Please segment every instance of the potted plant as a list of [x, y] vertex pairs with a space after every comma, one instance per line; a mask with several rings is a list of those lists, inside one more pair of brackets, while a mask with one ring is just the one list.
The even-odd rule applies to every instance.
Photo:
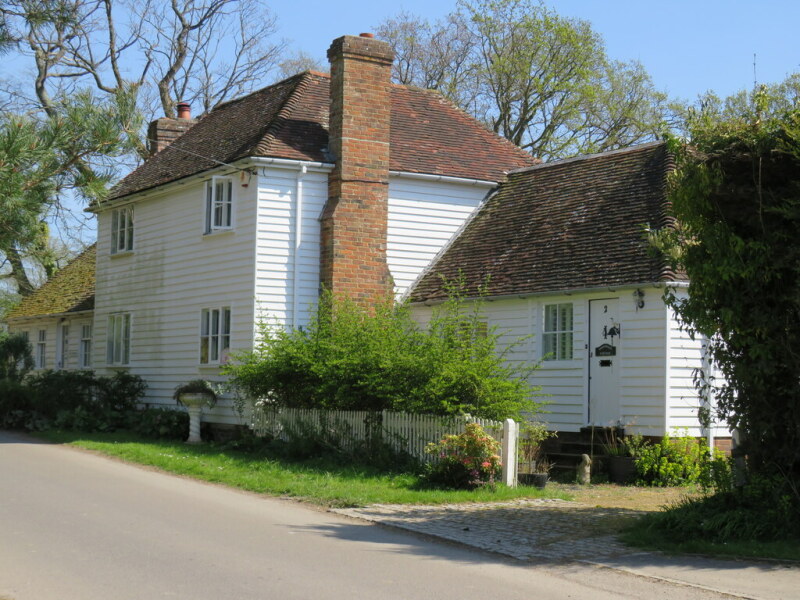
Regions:
[[173, 397], [178, 403], [187, 407], [187, 411], [190, 419], [189, 426], [189, 436], [185, 443], [201, 443], [200, 429], [201, 415], [203, 406], [207, 406], [212, 407], [216, 402], [217, 397], [209, 382], [201, 379], [196, 379], [180, 385], [174, 391]]
[[518, 482], [524, 485], [533, 485], [540, 488], [544, 488], [549, 477], [549, 472], [552, 466], [550, 462], [546, 460], [542, 446], [545, 440], [556, 435], [554, 432], [549, 432], [543, 423], [535, 421], [522, 423], [519, 441], [518, 464]]
[[610, 482], [622, 484], [629, 483], [635, 479], [637, 471], [636, 466], [636, 461], [641, 449], [647, 443], [640, 434], [628, 436], [619, 435], [617, 430], [612, 430], [609, 439], [604, 446]]

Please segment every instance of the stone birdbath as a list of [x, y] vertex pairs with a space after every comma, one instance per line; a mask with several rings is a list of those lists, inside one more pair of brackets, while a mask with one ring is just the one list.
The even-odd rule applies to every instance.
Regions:
[[189, 417], [189, 436], [185, 442], [189, 444], [194, 444], [201, 443], [200, 427], [202, 410], [204, 406], [213, 406], [216, 401], [216, 394], [207, 381], [198, 379], [181, 385], [177, 387], [173, 396], [179, 403], [186, 406]]

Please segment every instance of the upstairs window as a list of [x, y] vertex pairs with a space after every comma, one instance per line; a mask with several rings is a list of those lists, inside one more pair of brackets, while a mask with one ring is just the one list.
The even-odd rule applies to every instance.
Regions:
[[569, 303], [544, 305], [543, 352], [544, 360], [571, 360], [573, 356], [573, 306], [570, 302]]
[[233, 182], [231, 178], [227, 177], [213, 177], [206, 185], [205, 226], [204, 233], [209, 233], [220, 230], [228, 230], [232, 228], [233, 198]]
[[81, 368], [87, 368], [91, 366], [92, 328], [91, 324], [81, 326], [81, 334], [79, 358], [79, 363]]
[[201, 313], [200, 356], [200, 364], [215, 364], [224, 363], [230, 348], [231, 314], [230, 307], [202, 309]]
[[115, 254], [125, 252], [133, 251], [134, 226], [133, 223], [133, 206], [112, 210], [111, 250], [111, 254]]
[[131, 318], [130, 313], [119, 313], [110, 315], [108, 319], [107, 342], [107, 365], [128, 365], [130, 361], [130, 350]]

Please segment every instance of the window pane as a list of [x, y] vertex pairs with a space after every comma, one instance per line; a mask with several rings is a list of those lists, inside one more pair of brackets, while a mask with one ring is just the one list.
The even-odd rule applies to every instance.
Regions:
[[545, 308], [545, 331], [556, 331], [558, 322], [557, 315], [557, 305], [546, 305]]
[[562, 331], [572, 331], [572, 304], [563, 304], [559, 306], [560, 319], [559, 328]]
[[126, 209], [127, 225], [126, 238], [126, 243], [125, 250], [132, 250], [133, 248], [134, 227], [133, 212], [133, 208], [128, 208], [130, 209]]
[[[556, 350], [555, 346], [556, 338], [556, 334], [547, 333], [543, 335], [543, 353], [546, 357], [545, 360], [553, 360], [557, 358], [555, 355]], [[546, 356], [546, 355], [550, 354], [550, 356]]]
[[572, 358], [572, 334], [565, 332], [559, 334], [559, 341], [558, 356], [559, 360], [567, 360]]
[[200, 362], [205, 364], [209, 362], [209, 337], [203, 336], [200, 341]]

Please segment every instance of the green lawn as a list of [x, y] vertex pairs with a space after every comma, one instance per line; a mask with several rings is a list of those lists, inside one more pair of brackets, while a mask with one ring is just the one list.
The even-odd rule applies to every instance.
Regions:
[[527, 487], [509, 488], [497, 485], [496, 490], [454, 491], [421, 488], [419, 478], [411, 474], [386, 474], [366, 466], [338, 464], [332, 461], [318, 460], [291, 461], [277, 456], [257, 456], [208, 444], [192, 446], [180, 442], [152, 440], [125, 433], [85, 433], [48, 431], [37, 435], [51, 442], [75, 446], [134, 463], [156, 467], [164, 471], [264, 494], [293, 497], [317, 504], [338, 507], [361, 506], [375, 503], [426, 504], [498, 501], [520, 498], [552, 497], [570, 499], [564, 492]]

